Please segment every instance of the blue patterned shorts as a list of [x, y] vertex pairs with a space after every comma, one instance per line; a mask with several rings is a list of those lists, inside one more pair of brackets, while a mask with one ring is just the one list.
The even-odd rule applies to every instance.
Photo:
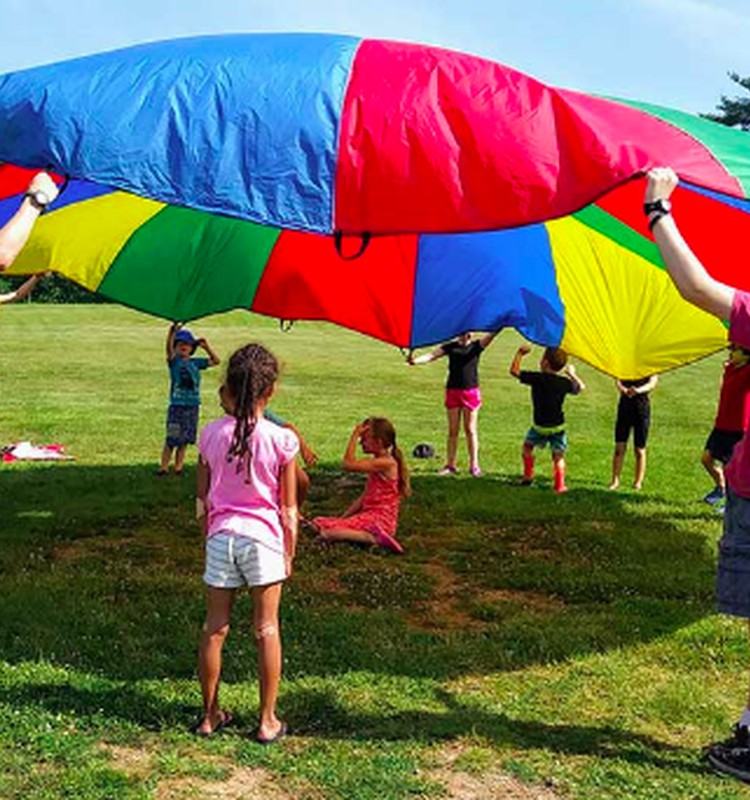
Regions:
[[166, 446], [173, 448], [196, 443], [199, 412], [199, 406], [189, 406], [169, 405], [166, 429]]
[[548, 443], [553, 452], [559, 452], [563, 453], [567, 450], [568, 444], [565, 430], [548, 434], [542, 433], [532, 426], [528, 431], [525, 438], [525, 442], [536, 448], [544, 448]]
[[719, 556], [716, 587], [718, 610], [723, 613], [750, 619], [750, 499], [738, 496], [731, 489], [727, 489], [727, 499], [724, 517], [724, 531], [719, 544]]

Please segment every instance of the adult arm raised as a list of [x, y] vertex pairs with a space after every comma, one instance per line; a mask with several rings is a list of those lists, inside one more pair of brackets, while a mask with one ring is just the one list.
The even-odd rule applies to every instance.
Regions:
[[[687, 301], [724, 320], [730, 319], [734, 295], [734, 289], [712, 278], [687, 244], [671, 214], [662, 214], [651, 223], [654, 238], [668, 272], [680, 294]], [[644, 199], [645, 203], [669, 199], [678, 182], [677, 174], [670, 168], [661, 167], [650, 170], [647, 174], [647, 185]]]
[[10, 267], [27, 242], [38, 218], [46, 206], [56, 198], [59, 192], [57, 187], [47, 173], [40, 172], [31, 180], [26, 194], [19, 208], [13, 216], [0, 230], [0, 273]]

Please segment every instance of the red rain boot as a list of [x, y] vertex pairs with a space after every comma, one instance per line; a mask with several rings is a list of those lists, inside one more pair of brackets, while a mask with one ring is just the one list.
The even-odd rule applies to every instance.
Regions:
[[526, 455], [522, 455], [523, 465], [523, 477], [521, 481], [521, 485], [531, 485], [533, 480], [534, 474], [535, 459], [534, 459], [533, 455]]
[[564, 493], [568, 491], [565, 481], [565, 475], [566, 469], [564, 464], [559, 464], [554, 466], [554, 491], [557, 493]]

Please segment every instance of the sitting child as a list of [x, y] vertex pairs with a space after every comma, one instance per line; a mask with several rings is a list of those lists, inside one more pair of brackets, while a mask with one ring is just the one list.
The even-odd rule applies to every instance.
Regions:
[[[355, 426], [350, 437], [343, 459], [343, 468], [350, 471], [368, 473], [367, 481], [364, 492], [341, 517], [316, 517], [311, 524], [325, 541], [348, 541], [365, 544], [379, 545], [398, 553], [403, 552], [403, 548], [395, 538], [401, 497], [410, 495], [409, 473], [403, 455], [396, 443], [396, 431], [388, 419], [373, 417]], [[356, 450], [358, 441], [368, 458], [356, 458]]]
[[510, 367], [510, 374], [532, 388], [533, 423], [526, 435], [522, 449], [524, 471], [522, 485], [531, 485], [534, 475], [534, 460], [533, 451], [535, 447], [544, 447], [549, 443], [552, 452], [555, 493], [567, 492], [565, 479], [567, 440], [563, 407], [566, 394], [579, 394], [585, 387], [583, 381], [578, 377], [572, 365], [567, 363], [567, 353], [560, 348], [552, 347], [546, 348], [540, 362], [540, 371], [522, 371], [520, 367], [523, 357], [531, 352], [531, 348], [523, 344], [517, 351]]

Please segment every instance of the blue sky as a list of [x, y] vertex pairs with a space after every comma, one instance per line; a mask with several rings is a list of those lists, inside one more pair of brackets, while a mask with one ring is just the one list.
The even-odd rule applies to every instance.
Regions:
[[721, 93], [738, 94], [726, 75], [731, 69], [750, 76], [750, 0], [357, 0], [103, 0], [0, 0], [3, 40], [0, 50], [0, 73], [151, 40], [210, 33], [249, 31], [321, 31], [424, 42], [470, 52], [516, 67], [554, 85], [643, 100], [695, 112], [712, 110]]

